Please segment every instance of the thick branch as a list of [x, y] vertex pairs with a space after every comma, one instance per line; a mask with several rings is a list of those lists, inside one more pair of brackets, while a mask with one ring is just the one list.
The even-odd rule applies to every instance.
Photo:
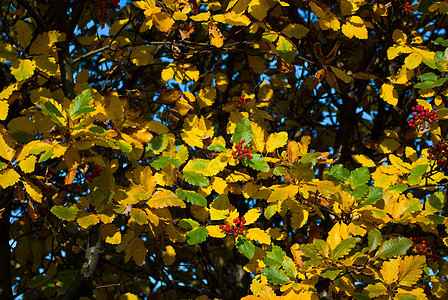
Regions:
[[13, 190], [10, 186], [10, 188], [2, 190], [0, 193], [0, 208], [2, 211], [2, 215], [0, 218], [0, 272], [2, 278], [0, 281], [0, 299], [13, 299], [12, 293], [11, 274], [10, 250], [9, 239], [9, 222], [11, 210], [11, 202], [13, 194]]

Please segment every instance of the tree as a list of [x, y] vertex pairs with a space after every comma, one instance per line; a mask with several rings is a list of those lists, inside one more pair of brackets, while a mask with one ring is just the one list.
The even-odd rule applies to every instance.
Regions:
[[121, 2], [113, 0], [2, 0], [0, 51], [0, 267], [0, 298], [125, 299], [296, 299], [443, 299], [448, 293], [446, 256], [448, 243], [446, 198], [448, 151], [446, 118], [448, 43], [446, 37], [448, 1], [280, 0], [148, 0]]

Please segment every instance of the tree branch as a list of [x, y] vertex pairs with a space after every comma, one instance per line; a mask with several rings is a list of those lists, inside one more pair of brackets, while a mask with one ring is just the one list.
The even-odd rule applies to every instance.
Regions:
[[12, 291], [11, 276], [10, 248], [9, 241], [9, 230], [10, 224], [9, 222], [11, 210], [11, 202], [13, 195], [13, 188], [9, 186], [9, 188], [2, 190], [0, 194], [0, 209], [4, 209], [2, 215], [0, 218], [0, 274], [2, 274], [2, 278], [0, 281], [0, 299], [13, 299]]

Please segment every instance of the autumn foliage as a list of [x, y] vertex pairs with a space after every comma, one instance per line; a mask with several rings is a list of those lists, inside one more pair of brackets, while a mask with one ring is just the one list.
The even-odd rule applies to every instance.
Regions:
[[448, 1], [280, 0], [150, 0], [130, 1], [104, 0], [1, 0], [0, 51], [0, 275], [0, 299], [46, 299], [380, 299], [446, 299], [448, 295], [447, 171], [448, 166], [447, 119], [448, 41], [446, 37]]

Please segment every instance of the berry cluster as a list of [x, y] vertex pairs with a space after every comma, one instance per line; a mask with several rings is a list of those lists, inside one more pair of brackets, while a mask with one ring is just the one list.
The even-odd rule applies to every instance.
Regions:
[[430, 247], [434, 245], [432, 241], [427, 241], [427, 243], [423, 237], [410, 237], [409, 239], [413, 241], [413, 243], [411, 247], [411, 251], [412, 251], [417, 255], [425, 255], [427, 259], [428, 258], [434, 260], [432, 261], [436, 261], [441, 258], [440, 257], [439, 255], [436, 255], [436, 249]]
[[243, 96], [242, 95], [238, 101], [238, 104], [243, 105], [245, 105], [247, 103], [251, 101], [251, 100], [250, 98], [246, 98]]
[[415, 128], [427, 122], [431, 124], [435, 122], [437, 118], [436, 114], [434, 110], [425, 109], [422, 105], [418, 105], [412, 108], [412, 117], [408, 122], [409, 126], [413, 128]]
[[101, 173], [103, 169], [103, 167], [98, 167], [98, 165], [95, 165], [94, 168], [93, 168], [91, 173], [87, 176], [87, 180], [91, 182], [93, 181], [93, 179], [99, 176], [100, 176]]
[[120, 9], [119, 0], [98, 0], [98, 5], [99, 9], [103, 10], [104, 9], [112, 9], [110, 8]]
[[242, 139], [239, 144], [235, 146], [235, 147], [237, 151], [233, 151], [232, 154], [234, 159], [242, 159], [246, 157], [250, 159], [254, 158], [253, 157], [249, 152], [247, 145], [246, 146], [245, 144], [243, 149], [243, 144], [246, 142], [244, 141], [246, 140]]
[[404, 7], [404, 11], [408, 13], [413, 13], [413, 10], [410, 3], [409, 2], [405, 2]]
[[435, 142], [434, 146], [429, 146], [428, 153], [428, 158], [431, 160], [436, 160], [437, 162], [437, 166], [442, 169], [447, 167], [448, 165], [448, 145], [446, 141], [442, 140]]
[[230, 224], [224, 225], [220, 225], [219, 228], [224, 231], [226, 232], [233, 233], [234, 236], [236, 237], [241, 234], [243, 233], [244, 223], [245, 225], [246, 221], [244, 217], [239, 218], [238, 216], [237, 218], [232, 221], [236, 224], [232, 226]]

